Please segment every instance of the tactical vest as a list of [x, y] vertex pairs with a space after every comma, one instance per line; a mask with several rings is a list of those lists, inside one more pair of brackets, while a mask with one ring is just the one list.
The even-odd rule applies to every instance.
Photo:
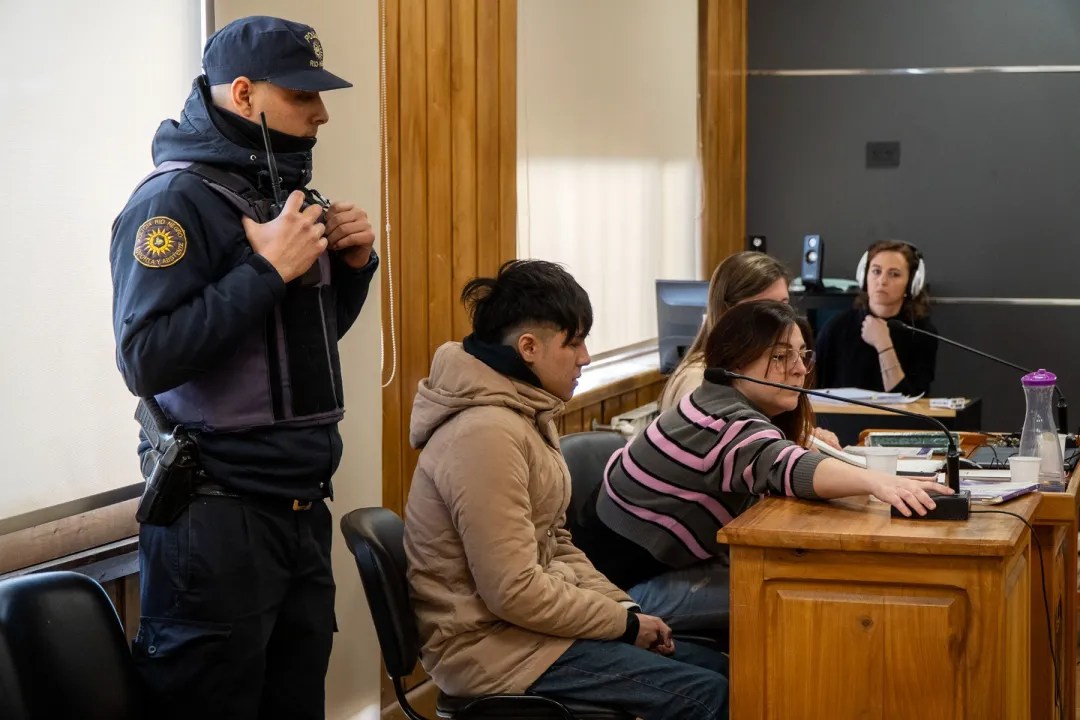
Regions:
[[[226, 432], [271, 426], [303, 427], [337, 423], [345, 414], [338, 348], [336, 291], [331, 284], [331, 260], [325, 251], [307, 274], [287, 284], [285, 298], [279, 302], [261, 327], [255, 327], [237, 343], [236, 351], [209, 372], [155, 397], [170, 419], [188, 429], [215, 432]], [[216, 167], [195, 163], [170, 161], [163, 163], [139, 183], [136, 190], [152, 178], [169, 172], [192, 172], [242, 213], [259, 223], [270, 221], [278, 214], [272, 200], [260, 193], [247, 179]]]

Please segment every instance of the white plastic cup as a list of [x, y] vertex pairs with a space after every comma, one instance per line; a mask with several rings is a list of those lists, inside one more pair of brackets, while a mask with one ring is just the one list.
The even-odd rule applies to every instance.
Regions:
[[1008, 458], [1011, 480], [1017, 482], [1037, 484], [1039, 480], [1039, 474], [1041, 459], [1036, 456], [1023, 456], [1015, 455]]
[[896, 476], [899, 452], [896, 448], [882, 447], [866, 447], [861, 449], [862, 454], [865, 456], [867, 469], [873, 470]]

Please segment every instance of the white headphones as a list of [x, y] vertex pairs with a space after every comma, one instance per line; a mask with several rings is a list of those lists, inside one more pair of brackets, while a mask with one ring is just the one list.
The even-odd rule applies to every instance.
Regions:
[[[922, 254], [917, 247], [910, 243], [904, 242], [913, 252], [917, 260], [917, 267], [909, 279], [906, 295], [910, 297], [915, 297], [924, 289], [926, 282], [926, 269]], [[868, 251], [864, 251], [858, 263], [855, 275], [855, 279], [860, 289], [866, 290], [866, 273], [868, 261]]]

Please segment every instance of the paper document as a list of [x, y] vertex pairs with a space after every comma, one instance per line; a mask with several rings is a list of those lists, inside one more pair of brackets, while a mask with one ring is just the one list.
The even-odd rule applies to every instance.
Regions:
[[908, 396], [900, 393], [873, 391], [857, 388], [827, 388], [820, 391], [836, 398], [825, 398], [818, 396], [814, 397], [814, 401], [829, 404], [845, 404], [842, 399], [855, 400], [880, 404], [910, 404], [920, 399], [923, 395]]
[[1011, 479], [1011, 473], [1009, 469], [961, 469], [960, 474], [961, 480], [968, 480], [993, 483], [1003, 483]]
[[966, 408], [970, 401], [968, 398], [958, 397], [952, 398], [930, 398], [928, 401], [930, 408], [941, 409], [951, 409], [958, 410]]
[[[871, 445], [870, 448], [883, 447], [887, 447], [898, 455], [900, 459], [910, 458], [928, 460], [932, 458], [935, 448], [930, 446], [902, 446], [898, 445], [878, 446]], [[867, 446], [847, 446], [844, 451], [858, 455], [866, 455]]]

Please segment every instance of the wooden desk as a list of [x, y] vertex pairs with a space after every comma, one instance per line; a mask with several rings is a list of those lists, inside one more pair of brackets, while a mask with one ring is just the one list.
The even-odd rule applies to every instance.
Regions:
[[[842, 445], [856, 444], [860, 431], [865, 428], [917, 430], [933, 432], [934, 426], [929, 423], [880, 410], [845, 404], [820, 402], [811, 397], [811, 403], [815, 413], [818, 426], [831, 430], [838, 435]], [[965, 431], [981, 431], [981, 400], [977, 398], [972, 400], [966, 408], [960, 410], [931, 408], [926, 397], [912, 403], [886, 406], [933, 417], [942, 421], [950, 430]]]
[[[1031, 597], [1032, 683], [1032, 717], [1074, 720], [1076, 704], [1077, 618], [1077, 519], [1080, 506], [1080, 466], [1073, 471], [1065, 493], [1040, 493], [1033, 521], [1039, 541], [1033, 551], [1038, 552], [1041, 546], [1042, 564], [1033, 556]], [[1053, 662], [1049, 650], [1049, 639], [1052, 635], [1057, 660], [1063, 708], [1060, 714], [1054, 714]], [[1053, 633], [1048, 633], [1043, 595], [1043, 567], [1046, 572], [1045, 582]]]
[[[1011, 517], [994, 514], [978, 515], [963, 523], [892, 520], [887, 506], [865, 498], [818, 503], [782, 498], [766, 498], [728, 525], [717, 536], [731, 549], [731, 717], [788, 719], [831, 718], [1024, 718], [1031, 714], [1032, 631], [1030, 534], [1025, 525]], [[1002, 506], [1028, 520], [1034, 516], [1042, 497], [1032, 494]]]

